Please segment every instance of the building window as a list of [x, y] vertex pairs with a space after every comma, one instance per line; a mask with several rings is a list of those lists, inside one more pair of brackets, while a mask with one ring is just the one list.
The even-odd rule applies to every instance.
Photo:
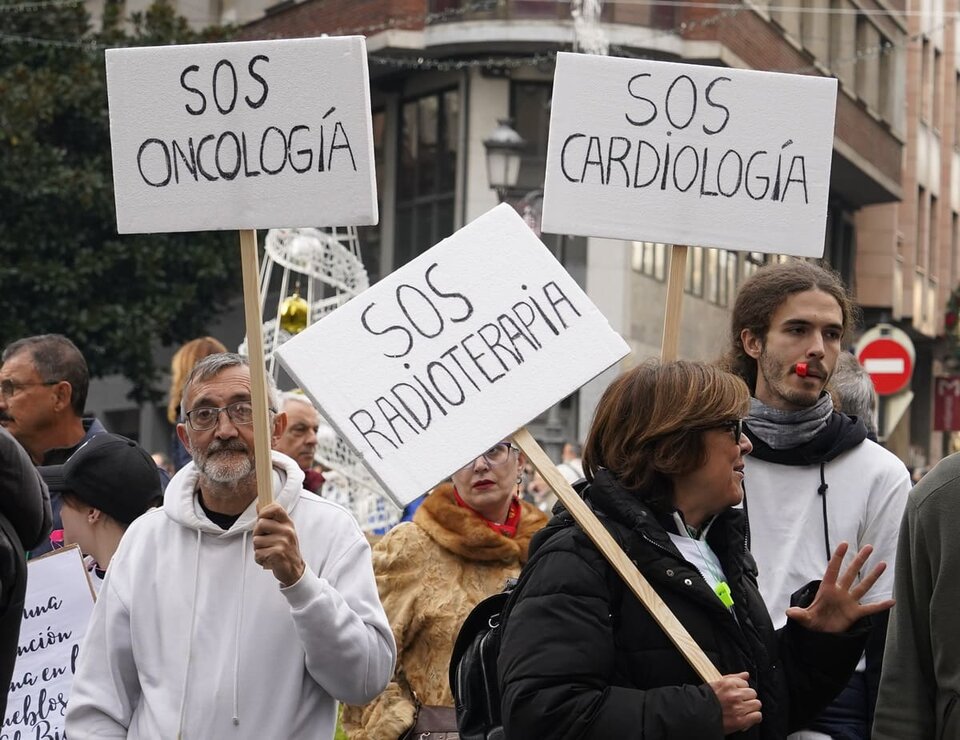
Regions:
[[667, 245], [661, 243], [633, 241], [632, 246], [632, 270], [661, 282], [666, 279], [666, 259]]
[[921, 96], [920, 117], [922, 121], [929, 122], [930, 116], [931, 88], [931, 74], [930, 65], [931, 63], [930, 44], [929, 40], [924, 38], [921, 45]]
[[743, 261], [742, 278], [745, 280], [754, 274], [765, 263], [766, 257], [765, 253], [755, 252], [747, 252], [743, 254]]
[[881, 41], [881, 37], [877, 29], [864, 14], [858, 14], [856, 18], [856, 47], [859, 57], [855, 69], [855, 86], [858, 97], [870, 108], [876, 111], [880, 111], [880, 55], [875, 52]]
[[953, 109], [955, 118], [953, 136], [953, 143], [954, 147], [960, 149], [960, 73], [957, 73], [955, 77], [955, 92]]
[[684, 286], [685, 292], [698, 297], [703, 297], [704, 293], [704, 249], [700, 247], [689, 247], [685, 269], [685, 277]]
[[881, 34], [879, 38], [879, 52], [878, 56], [879, 72], [879, 111], [882, 117], [895, 125], [896, 119], [896, 113], [895, 108], [898, 94], [895, 88], [896, 83], [895, 74], [895, 49], [893, 43], [887, 38]]
[[731, 297], [735, 295], [736, 289], [737, 257], [736, 253], [720, 249], [708, 249], [706, 256], [705, 278], [707, 282], [706, 297], [709, 302], [725, 307], [729, 304]]
[[931, 116], [931, 124], [933, 128], [939, 131], [943, 128], [943, 121], [941, 120], [942, 100], [942, 83], [943, 79], [942, 72], [943, 65], [941, 52], [935, 49], [933, 56], [933, 74], [931, 96], [932, 113]]
[[525, 139], [526, 147], [522, 154], [518, 182], [518, 190], [542, 189], [544, 183], [550, 116], [550, 105], [552, 94], [552, 82], [512, 82], [510, 108], [514, 121], [514, 129]]
[[454, 211], [460, 106], [459, 91], [452, 89], [401, 102], [400, 110], [398, 166], [397, 170], [396, 231], [394, 268], [399, 267], [454, 232]]
[[924, 186], [918, 186], [916, 212], [916, 227], [915, 242], [914, 265], [916, 269], [923, 269], [925, 262], [923, 258], [924, 252], [924, 228], [926, 224], [926, 192]]
[[939, 261], [938, 216], [938, 201], [937, 197], [931, 194], [930, 198], [929, 209], [928, 242], [929, 242], [927, 262], [928, 262], [928, 275], [935, 280], [938, 276]]
[[951, 235], [950, 263], [949, 284], [951, 290], [957, 284], [958, 278], [958, 250], [960, 250], [960, 219], [957, 212], [952, 212], [951, 217]]

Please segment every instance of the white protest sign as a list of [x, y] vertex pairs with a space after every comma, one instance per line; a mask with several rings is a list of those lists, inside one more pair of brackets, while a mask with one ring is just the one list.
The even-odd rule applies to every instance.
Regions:
[[279, 361], [356, 451], [397, 503], [403, 506], [628, 354], [629, 347], [515, 211], [508, 205], [499, 205], [278, 348]]
[[12, 740], [31, 738], [64, 738], [64, 719], [77, 659], [94, 604], [94, 597], [79, 548], [72, 546], [29, 562], [27, 587], [19, 639], [17, 659], [7, 700], [7, 708], [0, 737]]
[[556, 62], [542, 218], [542, 231], [813, 257], [823, 254], [837, 90], [837, 79], [705, 66], [561, 53]]
[[377, 216], [370, 101], [365, 42], [361, 36], [116, 49], [105, 52], [118, 233], [136, 233], [308, 226], [376, 224]]

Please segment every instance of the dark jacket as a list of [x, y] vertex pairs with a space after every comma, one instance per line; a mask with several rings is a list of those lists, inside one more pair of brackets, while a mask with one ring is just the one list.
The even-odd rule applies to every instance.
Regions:
[[23, 609], [27, 575], [25, 551], [45, 539], [51, 529], [51, 510], [47, 489], [28, 455], [6, 430], [0, 428], [0, 688], [0, 721], [4, 715], [9, 685], [14, 668]]
[[[579, 527], [563, 511], [531, 543], [531, 557], [506, 620], [499, 663], [504, 725], [509, 738], [604, 738], [620, 737], [706, 740], [723, 737], [721, 707], [710, 687], [705, 685]], [[662, 520], [602, 470], [583, 494], [622, 547], [722, 674], [746, 671], [762, 702], [763, 723], [733, 738], [782, 738], [808, 721], [842, 688], [863, 650], [867, 630], [861, 625], [842, 635], [815, 634], [792, 622], [775, 633], [757, 587], [755, 565], [746, 547], [745, 519], [741, 510], [726, 510], [710, 526], [707, 540], [720, 561], [736, 605], [729, 612], [696, 569], [684, 560], [670, 539]], [[810, 584], [797, 600], [802, 607], [810, 602], [817, 584]]]

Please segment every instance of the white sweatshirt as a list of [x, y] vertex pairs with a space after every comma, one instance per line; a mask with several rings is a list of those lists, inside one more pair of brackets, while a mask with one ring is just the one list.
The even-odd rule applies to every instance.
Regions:
[[[818, 492], [820, 484], [820, 464], [797, 466], [776, 464], [748, 456], [745, 460], [745, 487], [752, 551], [759, 568], [759, 587], [775, 628], [784, 627], [791, 594], [810, 581], [822, 578], [827, 564], [824, 536], [822, 500]], [[830, 546], [833, 551], [843, 540], [850, 544], [843, 568], [850, 564], [859, 548], [867, 544], [874, 545], [874, 552], [861, 575], [866, 575], [880, 559], [887, 562], [887, 569], [864, 599], [863, 603], [874, 603], [891, 597], [899, 527], [911, 485], [908, 470], [896, 456], [869, 439], [825, 463], [824, 474], [828, 486], [826, 500]]]
[[252, 530], [257, 518], [254, 501], [227, 532], [207, 519], [196, 497], [197, 471], [192, 463], [181, 470], [167, 487], [163, 509], [149, 512], [131, 524], [112, 560], [82, 648], [65, 719], [70, 740], [92, 738], [195, 739], [246, 738], [262, 740], [333, 738], [338, 701], [363, 704], [380, 694], [392, 675], [397, 650], [378, 596], [368, 544], [352, 516], [345, 510], [302, 489], [303, 474], [294, 461], [274, 451], [275, 499], [286, 509], [295, 525], [307, 570], [296, 584], [283, 589], [272, 573], [253, 562]]

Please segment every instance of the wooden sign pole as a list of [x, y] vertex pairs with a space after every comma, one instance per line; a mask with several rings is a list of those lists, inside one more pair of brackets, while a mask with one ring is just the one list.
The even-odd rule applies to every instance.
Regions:
[[629, 587], [704, 682], [720, 680], [721, 674], [637, 568], [627, 556], [588, 506], [577, 494], [526, 428], [517, 431], [513, 436], [514, 441], [557, 495], [580, 526]]
[[251, 385], [251, 397], [254, 414], [255, 465], [257, 478], [258, 501], [262, 507], [271, 503], [273, 498], [271, 447], [271, 434], [268, 410], [267, 383], [263, 352], [262, 323], [258, 286], [259, 266], [256, 230], [240, 230], [240, 235], [244, 312]]
[[688, 248], [683, 245], [672, 245], [668, 270], [667, 289], [661, 351], [661, 362], [668, 362], [678, 359], [678, 349], [682, 312], [683, 292]]

